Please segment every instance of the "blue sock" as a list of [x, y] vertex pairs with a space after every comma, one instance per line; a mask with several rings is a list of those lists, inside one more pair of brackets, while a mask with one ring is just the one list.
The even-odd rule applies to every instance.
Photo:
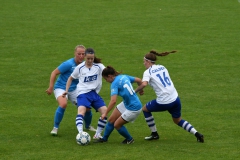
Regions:
[[59, 128], [60, 123], [62, 120], [64, 115], [65, 109], [60, 107], [59, 105], [55, 113], [54, 122], [54, 126], [55, 128]]
[[104, 137], [103, 135], [103, 140], [107, 141], [111, 133], [114, 129], [114, 124], [109, 122], [108, 122], [106, 126], [105, 125]]
[[130, 141], [132, 138], [127, 129], [123, 126], [118, 130], [117, 130], [119, 133], [120, 134], [128, 140]]
[[89, 128], [91, 124], [92, 120], [92, 111], [90, 110], [88, 111], [86, 111], [84, 118], [85, 124], [85, 128]]

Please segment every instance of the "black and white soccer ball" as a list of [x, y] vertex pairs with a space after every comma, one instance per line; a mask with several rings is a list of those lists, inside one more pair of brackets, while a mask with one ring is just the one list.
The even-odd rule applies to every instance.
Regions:
[[88, 145], [90, 143], [91, 139], [90, 135], [86, 132], [83, 131], [83, 132], [77, 134], [76, 139], [77, 144], [82, 145]]

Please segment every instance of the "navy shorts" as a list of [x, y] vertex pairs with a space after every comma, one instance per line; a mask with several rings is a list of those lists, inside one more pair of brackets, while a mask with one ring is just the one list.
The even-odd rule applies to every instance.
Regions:
[[146, 107], [149, 112], [160, 112], [167, 111], [171, 114], [173, 118], [177, 118], [181, 117], [181, 104], [180, 99], [178, 96], [177, 98], [174, 102], [167, 104], [160, 104], [156, 102], [156, 99], [151, 101], [146, 104]]
[[90, 91], [90, 92], [78, 95], [77, 100], [77, 106], [86, 106], [84, 107], [89, 108], [91, 109], [91, 105], [97, 112], [98, 110], [98, 109], [104, 106], [106, 106], [102, 98], [94, 91]]

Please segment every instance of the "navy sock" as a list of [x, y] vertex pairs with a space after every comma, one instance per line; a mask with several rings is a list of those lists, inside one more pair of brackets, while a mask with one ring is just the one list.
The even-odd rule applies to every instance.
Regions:
[[86, 111], [84, 118], [85, 124], [85, 128], [89, 128], [91, 124], [92, 120], [92, 111], [90, 110], [88, 111]]

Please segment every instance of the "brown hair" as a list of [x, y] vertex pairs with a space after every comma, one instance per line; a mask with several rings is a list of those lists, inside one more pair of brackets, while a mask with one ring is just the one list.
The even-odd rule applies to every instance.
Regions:
[[156, 55], [157, 56], [165, 56], [171, 53], [173, 53], [178, 52], [174, 50], [169, 52], [168, 51], [160, 53], [159, 53], [154, 50], [152, 50], [143, 57], [148, 60], [149, 60], [153, 63], [155, 63], [155, 62], [157, 59]]
[[112, 75], [116, 76], [120, 74], [121, 74], [121, 73], [117, 71], [111, 66], [108, 66], [105, 68], [104, 69], [102, 72], [102, 76], [104, 77], [108, 77], [108, 75]]
[[87, 48], [85, 51], [85, 55], [88, 54], [94, 54], [94, 63], [101, 63], [101, 59], [96, 57], [95, 54], [95, 50], [94, 52], [93, 48]]

